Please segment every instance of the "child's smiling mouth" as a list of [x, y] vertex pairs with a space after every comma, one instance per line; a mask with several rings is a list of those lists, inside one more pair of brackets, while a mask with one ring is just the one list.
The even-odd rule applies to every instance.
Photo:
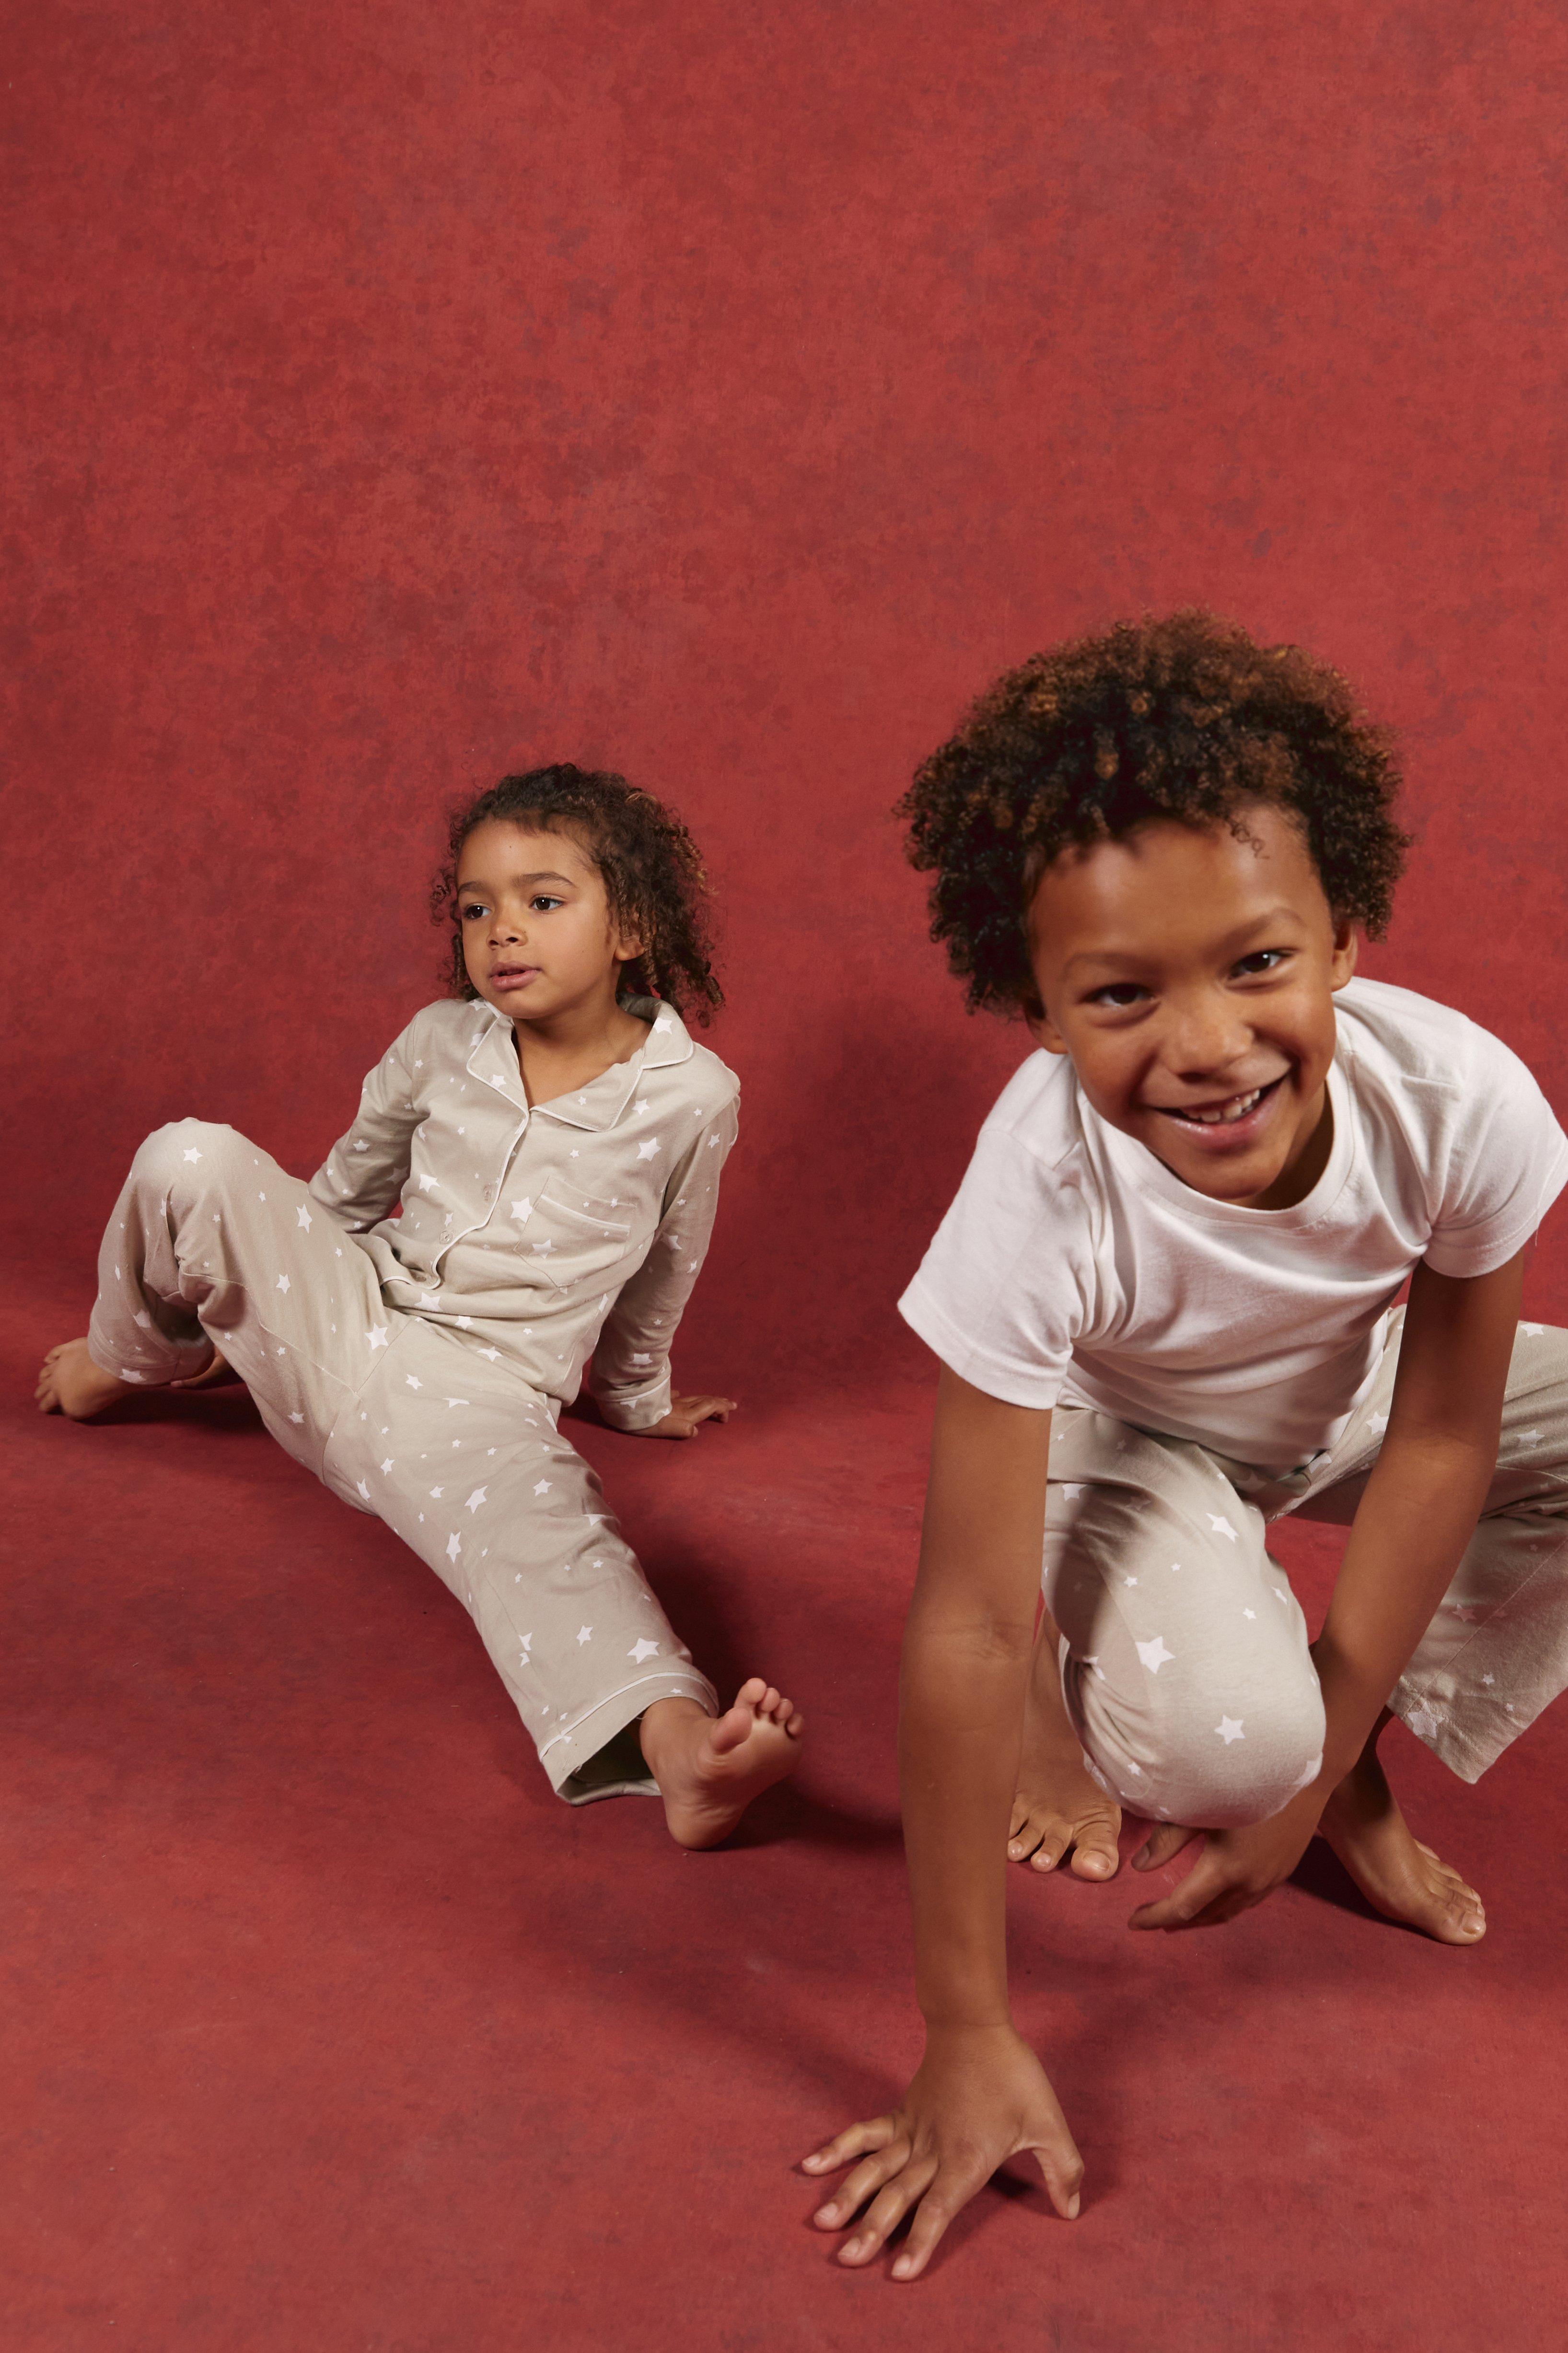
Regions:
[[1148, 1106], [1192, 1134], [1209, 1134], [1228, 1143], [1248, 1140], [1273, 1103], [1289, 1072], [1283, 1072], [1269, 1082], [1215, 1103], [1182, 1108], [1154, 1104]]
[[542, 976], [542, 968], [529, 965], [501, 965], [493, 968], [489, 976], [490, 987], [499, 991], [509, 991], [526, 987]]

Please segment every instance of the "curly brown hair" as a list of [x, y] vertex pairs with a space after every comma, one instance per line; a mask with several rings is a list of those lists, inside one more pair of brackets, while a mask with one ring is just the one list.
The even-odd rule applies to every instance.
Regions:
[[1344, 678], [1295, 646], [1260, 647], [1241, 628], [1198, 608], [1121, 625], [1037, 655], [1005, 674], [973, 705], [963, 728], [922, 765], [896, 812], [909, 821], [909, 861], [935, 876], [930, 896], [932, 939], [945, 943], [951, 969], [966, 982], [969, 1008], [1038, 1011], [1026, 933], [1028, 909], [1046, 868], [1066, 847], [1120, 839], [1152, 818], [1244, 829], [1247, 803], [1271, 802], [1300, 823], [1332, 912], [1381, 936], [1409, 841], [1391, 815], [1400, 782], [1390, 738], [1363, 715]]
[[453, 993], [472, 999], [478, 995], [467, 975], [457, 898], [457, 871], [463, 845], [478, 826], [494, 819], [569, 835], [592, 859], [604, 882], [613, 916], [644, 941], [641, 955], [623, 967], [623, 992], [663, 999], [703, 1026], [725, 1000], [713, 969], [707, 923], [705, 870], [690, 835], [672, 811], [618, 775], [559, 763], [508, 776], [448, 818], [447, 857], [430, 888], [431, 920], [452, 927], [451, 955], [445, 976]]

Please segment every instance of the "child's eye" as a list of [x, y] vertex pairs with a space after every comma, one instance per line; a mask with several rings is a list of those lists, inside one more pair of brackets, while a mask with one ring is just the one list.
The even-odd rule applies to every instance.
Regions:
[[1288, 952], [1281, 950], [1258, 951], [1240, 960], [1234, 970], [1242, 975], [1254, 975], [1272, 971], [1286, 959]]
[[546, 912], [563, 903], [560, 898], [543, 894], [538, 894], [529, 901], [530, 910], [535, 913]]
[[460, 921], [466, 923], [485, 914], [488, 911], [482, 902], [469, 902], [463, 904], [459, 911]]
[[1092, 993], [1086, 1001], [1092, 1005], [1100, 1005], [1111, 1009], [1126, 1009], [1149, 994], [1142, 985], [1131, 982], [1109, 985]]

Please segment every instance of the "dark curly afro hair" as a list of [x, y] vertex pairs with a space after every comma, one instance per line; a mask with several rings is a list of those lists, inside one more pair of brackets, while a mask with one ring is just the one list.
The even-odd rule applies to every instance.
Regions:
[[909, 823], [907, 855], [916, 869], [931, 872], [931, 937], [945, 944], [952, 970], [966, 982], [969, 1008], [1038, 1011], [1027, 941], [1027, 911], [1045, 869], [1066, 847], [1121, 839], [1152, 818], [1229, 827], [1244, 836], [1247, 803], [1270, 802], [1300, 821], [1334, 915], [1382, 935], [1408, 841], [1391, 814], [1400, 782], [1389, 738], [1363, 716], [1344, 679], [1295, 646], [1260, 647], [1239, 628], [1198, 608], [1119, 626], [1036, 656], [1002, 677], [973, 706], [962, 730], [924, 763], [897, 810]]
[[706, 874], [695, 845], [680, 820], [651, 796], [613, 773], [591, 772], [564, 762], [507, 776], [448, 818], [447, 858], [431, 887], [432, 921], [451, 926], [451, 953], [446, 976], [454, 994], [473, 999], [478, 994], [467, 976], [458, 910], [457, 872], [463, 844], [479, 826], [493, 819], [568, 835], [592, 858], [603, 880], [613, 915], [644, 942], [642, 955], [622, 969], [622, 995], [661, 998], [703, 1026], [725, 1000], [712, 966], [705, 909]]

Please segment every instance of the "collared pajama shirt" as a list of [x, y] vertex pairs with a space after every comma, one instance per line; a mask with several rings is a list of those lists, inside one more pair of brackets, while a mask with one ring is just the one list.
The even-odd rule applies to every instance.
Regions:
[[670, 1410], [669, 1345], [708, 1249], [723, 1164], [736, 1137], [739, 1082], [715, 1054], [697, 1044], [668, 1005], [644, 998], [628, 1008], [650, 1023], [647, 1046], [576, 1092], [532, 1107], [525, 1095], [510, 1019], [484, 1002], [439, 1001], [418, 1013], [365, 1081], [357, 1118], [310, 1183], [311, 1197], [356, 1235], [374, 1263], [386, 1303], [462, 1331], [560, 1406], [574, 1400], [592, 1356], [591, 1391], [606, 1420], [622, 1430], [648, 1430]]

